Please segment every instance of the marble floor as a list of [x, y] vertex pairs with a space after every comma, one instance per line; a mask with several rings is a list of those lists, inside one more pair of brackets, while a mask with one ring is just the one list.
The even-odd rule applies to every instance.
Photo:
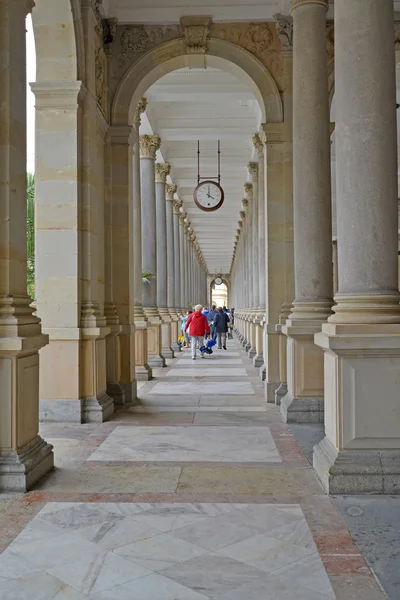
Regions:
[[282, 423], [278, 410], [265, 402], [262, 382], [237, 340], [228, 340], [228, 351], [218, 351], [203, 360], [191, 361], [189, 351], [182, 351], [176, 359], [168, 360], [167, 368], [156, 370], [154, 381], [140, 383], [136, 407], [121, 407], [110, 422], [102, 424], [42, 424], [42, 435], [55, 446], [56, 469], [25, 495], [0, 494], [0, 600], [282, 600], [382, 600], [386, 598], [330, 498], [326, 496], [289, 427]]

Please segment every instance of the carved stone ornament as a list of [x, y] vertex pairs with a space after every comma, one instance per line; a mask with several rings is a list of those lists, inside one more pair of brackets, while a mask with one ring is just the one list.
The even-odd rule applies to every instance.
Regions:
[[106, 47], [113, 43], [116, 35], [118, 19], [114, 18], [110, 18], [103, 21], [103, 42]]
[[252, 183], [248, 183], [248, 182], [244, 184], [244, 188], [245, 192], [247, 195], [247, 200], [252, 199], [253, 193], [253, 187]]
[[180, 20], [182, 34], [185, 40], [185, 49], [187, 54], [205, 54], [207, 51], [207, 44], [210, 33], [211, 17], [182, 17]]
[[308, 4], [318, 4], [323, 6], [327, 8], [328, 10], [328, 0], [291, 0], [291, 11], [292, 11], [298, 7], [298, 6]]
[[398, 51], [400, 50], [400, 22], [398, 22], [396, 21], [394, 25], [395, 25], [395, 50]]
[[155, 168], [155, 179], [156, 183], [161, 183], [165, 184], [166, 183], [166, 179], [170, 172], [170, 164], [166, 163], [156, 163]]
[[257, 133], [253, 135], [252, 140], [254, 146], [260, 155], [261, 154], [264, 152], [264, 145], [258, 133]]
[[179, 214], [180, 216], [180, 209], [182, 206], [182, 201], [178, 199], [174, 199], [173, 207], [174, 213], [175, 214]]
[[166, 199], [172, 201], [174, 200], [174, 194], [176, 193], [177, 189], [177, 185], [175, 184], [167, 184], [166, 187]]
[[155, 160], [157, 151], [160, 147], [161, 141], [160, 137], [156, 135], [143, 135], [139, 137], [140, 157], [143, 158], [149, 158]]
[[329, 61], [333, 60], [334, 56], [334, 26], [331, 22], [330, 24], [327, 24], [327, 31], [326, 29], [327, 37], [327, 45], [328, 61]]
[[119, 42], [119, 47], [117, 55], [117, 59], [121, 66], [125, 66], [126, 63], [134, 61], [138, 56], [160, 44], [181, 37], [180, 25], [160, 26], [132, 25], [128, 25], [120, 27]]
[[148, 103], [147, 99], [144, 97], [142, 97], [137, 106], [135, 111], [134, 118], [134, 123], [139, 125], [140, 127], [141, 121], [141, 114], [142, 114], [146, 111]]
[[258, 174], [259, 166], [258, 162], [250, 162], [248, 165], [248, 171], [251, 176], [254, 182], [258, 180]]
[[276, 27], [277, 31], [280, 41], [282, 50], [287, 52], [292, 51], [293, 47], [293, 20], [291, 16], [286, 16], [279, 14], [272, 16], [276, 22]]

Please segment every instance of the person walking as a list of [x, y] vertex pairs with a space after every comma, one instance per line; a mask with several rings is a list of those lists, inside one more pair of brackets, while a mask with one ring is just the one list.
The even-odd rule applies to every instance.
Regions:
[[211, 337], [214, 341], [216, 339], [215, 326], [214, 322], [217, 314], [216, 305], [212, 305], [210, 312], [208, 314], [208, 323], [210, 327], [211, 331]]
[[219, 306], [217, 314], [214, 320], [215, 331], [217, 336], [218, 345], [218, 349], [222, 349], [226, 350], [226, 338], [228, 330], [229, 316], [225, 313], [221, 307]]
[[[195, 305], [195, 311], [189, 317], [186, 323], [185, 328], [185, 332], [189, 331], [191, 339], [192, 360], [196, 360], [196, 345], [198, 345], [200, 349], [203, 345], [204, 341], [204, 337], [206, 333], [210, 333], [210, 329], [206, 317], [202, 313], [202, 305]], [[201, 352], [201, 358], [204, 358], [204, 352]]]
[[189, 348], [189, 335], [187, 331], [186, 330], [186, 324], [188, 320], [189, 316], [194, 312], [191, 310], [187, 310], [186, 315], [180, 317], [182, 322], [181, 328], [185, 341], [185, 348]]

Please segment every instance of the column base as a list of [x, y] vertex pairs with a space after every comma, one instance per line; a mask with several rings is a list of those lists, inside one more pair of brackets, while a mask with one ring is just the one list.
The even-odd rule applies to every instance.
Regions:
[[141, 381], [149, 381], [153, 379], [152, 369], [150, 367], [147, 363], [144, 365], [136, 366], [135, 369], [136, 376], [136, 380]]
[[125, 395], [122, 386], [117, 383], [111, 382], [107, 382], [107, 394], [113, 399], [115, 407], [116, 406], [121, 406], [125, 404]]
[[259, 370], [259, 376], [262, 382], [266, 380], [266, 366], [264, 362], [263, 364]]
[[131, 406], [137, 403], [137, 385], [136, 378], [134, 381], [128, 382], [120, 382], [120, 385], [124, 391], [125, 405], [129, 405]]
[[254, 360], [253, 359], [256, 355], [256, 348], [254, 347], [250, 347], [250, 349], [248, 351], [248, 356], [250, 360]]
[[38, 481], [54, 468], [54, 461], [53, 446], [47, 443], [39, 436], [38, 436], [17, 451], [2, 451], [0, 454], [0, 491], [21, 492], [26, 492]]
[[65, 400], [67, 399], [40, 399], [39, 404], [39, 422], [59, 422], [82, 423], [83, 405], [83, 399]]
[[263, 355], [258, 354], [255, 354], [254, 358], [253, 356], [253, 365], [255, 368], [259, 368], [263, 366], [264, 362], [264, 358]]
[[277, 389], [275, 391], [275, 404], [280, 407], [283, 397], [287, 395], [288, 391], [288, 388], [286, 383], [281, 383]]
[[285, 423], [324, 423], [324, 397], [318, 398], [314, 397], [310, 398], [296, 398], [288, 393], [281, 399], [280, 411]]
[[148, 356], [148, 365], [149, 365], [151, 369], [157, 368], [166, 367], [166, 363], [165, 358], [162, 354], [156, 355], [157, 354], [153, 354]]
[[166, 358], [170, 359], [175, 358], [175, 355], [173, 349], [170, 347], [162, 347], [162, 355], [166, 360]]
[[104, 393], [100, 398], [94, 397], [84, 398], [83, 403], [82, 419], [83, 423], [102, 423], [110, 419], [114, 413], [114, 401], [108, 394]]
[[251, 346], [250, 342], [245, 342], [244, 347], [245, 352], [248, 353], [251, 348]]
[[328, 494], [400, 494], [400, 455], [398, 450], [347, 450], [339, 452], [326, 437], [314, 447], [313, 465], [317, 475]]
[[265, 396], [267, 403], [274, 404], [275, 404], [275, 392], [278, 386], [279, 386], [279, 382], [269, 382], [265, 381]]

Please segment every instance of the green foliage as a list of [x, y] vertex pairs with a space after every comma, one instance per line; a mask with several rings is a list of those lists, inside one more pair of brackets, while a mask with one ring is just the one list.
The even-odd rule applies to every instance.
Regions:
[[29, 296], [33, 299], [35, 299], [35, 181], [34, 174], [30, 173], [27, 173], [27, 291]]
[[150, 279], [154, 278], [154, 274], [148, 271], [144, 271], [143, 273], [142, 271], [142, 281], [145, 282], [149, 283], [150, 281]]

